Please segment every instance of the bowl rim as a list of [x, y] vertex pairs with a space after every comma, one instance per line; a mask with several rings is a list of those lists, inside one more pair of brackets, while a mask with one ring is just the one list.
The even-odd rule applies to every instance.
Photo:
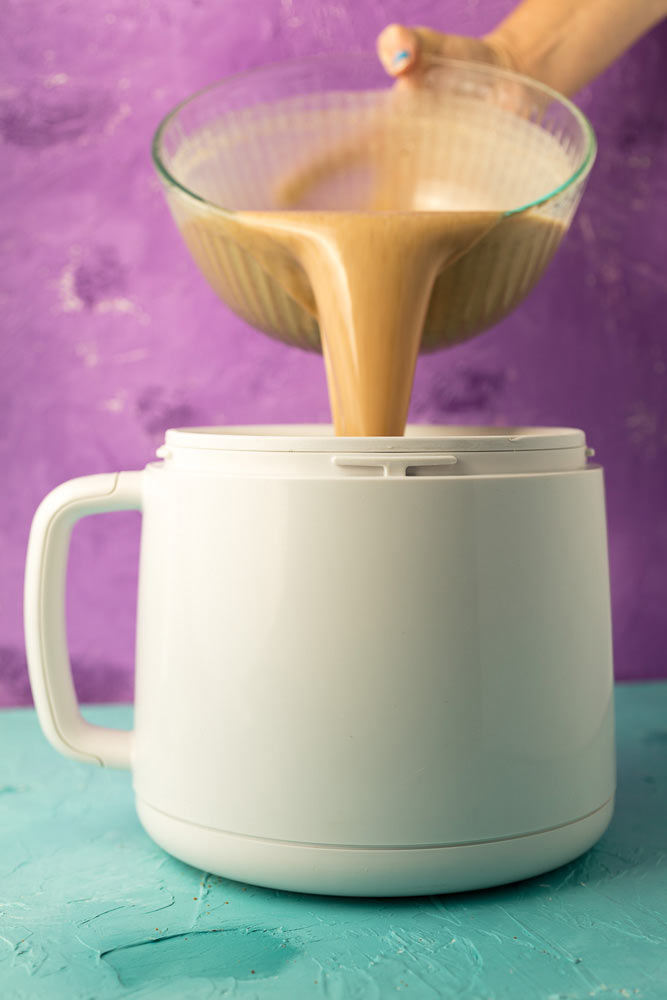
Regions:
[[[211, 92], [250, 78], [291, 66], [322, 63], [337, 58], [344, 58], [348, 64], [351, 59], [378, 60], [376, 54], [367, 51], [359, 52], [348, 52], [338, 51], [272, 61], [222, 78], [197, 90], [176, 104], [160, 121], [153, 136], [151, 147], [152, 160], [160, 178], [169, 187], [175, 187], [183, 194], [214, 210], [230, 216], [235, 216], [238, 210], [226, 208], [201, 196], [178, 180], [165, 165], [161, 153], [161, 144], [164, 133], [171, 122], [184, 108]], [[583, 182], [592, 168], [597, 152], [597, 141], [593, 127], [587, 116], [573, 101], [541, 81], [509, 69], [478, 61], [457, 59], [441, 56], [428, 57], [431, 64], [465, 69], [498, 79], [502, 79], [527, 86], [539, 91], [566, 109], [579, 124], [586, 143], [586, 149], [582, 161], [566, 180], [543, 196], [504, 212], [504, 216], [515, 215], [543, 205], [554, 199], [579, 182]], [[392, 78], [387, 74], [387, 81], [391, 84]]]

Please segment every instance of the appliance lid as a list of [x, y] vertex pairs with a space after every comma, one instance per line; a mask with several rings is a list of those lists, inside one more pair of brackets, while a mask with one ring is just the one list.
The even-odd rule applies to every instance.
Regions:
[[509, 427], [442, 425], [407, 425], [405, 437], [336, 437], [330, 425], [295, 425], [253, 425], [167, 429], [165, 440], [166, 448], [226, 451], [289, 452], [313, 452], [338, 455], [342, 453], [405, 454], [492, 452], [520, 452], [583, 448], [587, 445], [583, 430], [564, 427]]

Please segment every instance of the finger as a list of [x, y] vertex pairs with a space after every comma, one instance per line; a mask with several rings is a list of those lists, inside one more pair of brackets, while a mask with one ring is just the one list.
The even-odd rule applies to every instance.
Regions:
[[397, 77], [409, 71], [415, 66], [418, 59], [419, 43], [416, 32], [412, 29], [398, 24], [392, 24], [383, 30], [377, 39], [377, 51], [379, 58], [387, 73], [392, 76]]

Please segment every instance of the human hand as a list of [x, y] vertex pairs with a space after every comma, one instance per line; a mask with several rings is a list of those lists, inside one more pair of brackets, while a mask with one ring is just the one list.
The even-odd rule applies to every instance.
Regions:
[[419, 82], [421, 74], [428, 69], [429, 60], [438, 57], [477, 61], [509, 69], [533, 78], [566, 95], [572, 95], [595, 78], [637, 40], [667, 15], [667, 0], [526, 0], [522, 0], [490, 33], [480, 39], [440, 33], [426, 28], [389, 25], [378, 37], [377, 46], [379, 57], [389, 75], [396, 78], [401, 90]]
[[427, 28], [391, 24], [383, 30], [377, 40], [378, 55], [387, 73], [403, 83], [418, 82], [420, 75], [427, 70], [431, 59], [442, 57], [480, 62], [509, 69], [518, 69], [517, 62], [510, 50], [491, 34], [481, 39], [441, 33]]

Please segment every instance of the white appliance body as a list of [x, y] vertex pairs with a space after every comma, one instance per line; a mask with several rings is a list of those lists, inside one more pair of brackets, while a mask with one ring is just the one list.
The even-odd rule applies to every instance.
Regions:
[[[139, 817], [149, 834], [170, 853], [204, 870], [261, 885], [310, 892], [359, 895], [408, 895], [480, 888], [527, 877], [569, 861], [596, 842], [611, 818], [615, 783], [612, 662], [607, 551], [602, 469], [589, 463], [583, 432], [568, 429], [410, 428], [407, 438], [334, 438], [318, 427], [267, 427], [169, 431], [158, 461], [142, 471], [71, 480], [48, 495], [34, 518], [26, 577], [26, 637], [33, 690], [42, 728], [60, 751], [83, 760], [132, 769]], [[69, 533], [74, 522], [86, 514], [129, 508], [143, 513], [137, 633], [135, 730], [127, 734], [91, 726], [78, 713], [66, 648], [63, 592]]]

